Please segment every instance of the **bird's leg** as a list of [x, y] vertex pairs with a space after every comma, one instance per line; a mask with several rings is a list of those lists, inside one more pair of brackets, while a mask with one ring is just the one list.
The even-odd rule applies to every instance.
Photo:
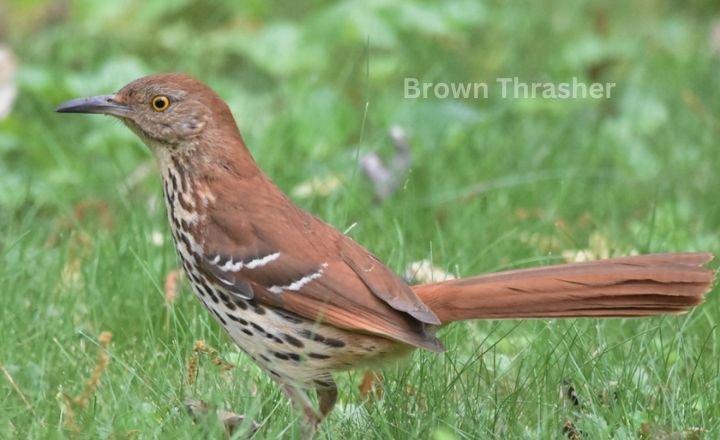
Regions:
[[319, 403], [319, 407], [322, 418], [326, 417], [333, 409], [337, 400], [338, 393], [336, 384], [332, 377], [329, 376], [322, 381], [324, 385], [316, 387]]
[[322, 417], [314, 408], [306, 392], [303, 390], [289, 384], [283, 384], [282, 389], [283, 393], [286, 395], [293, 405], [302, 410], [304, 417], [304, 426], [302, 438], [305, 439], [312, 439], [322, 419]]
[[294, 386], [286, 384], [282, 387], [283, 392], [294, 405], [302, 410], [305, 417], [305, 428], [303, 434], [303, 438], [312, 439], [319, 425], [322, 421], [333, 409], [336, 403], [338, 394], [336, 383], [329, 374], [315, 381], [316, 385], [316, 391], [319, 403], [319, 412], [315, 409], [306, 392]]

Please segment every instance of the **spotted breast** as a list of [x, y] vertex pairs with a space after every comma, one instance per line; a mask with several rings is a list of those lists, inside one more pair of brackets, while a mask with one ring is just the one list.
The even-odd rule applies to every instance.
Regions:
[[[284, 391], [297, 399], [298, 390], [318, 389], [334, 395], [336, 389], [331, 372], [355, 367], [366, 358], [374, 359], [390, 351], [397, 344], [390, 340], [370, 335], [359, 334], [337, 327], [306, 319], [295, 313], [265, 304], [231, 287], [232, 283], [219, 276], [210, 277], [202, 268], [203, 262], [212, 264], [219, 272], [228, 274], [242, 269], [249, 270], [259, 269], [280, 259], [280, 252], [272, 252], [245, 261], [214, 255], [206, 255], [203, 245], [196, 238], [205, 224], [207, 207], [214, 202], [214, 196], [206, 186], [188, 177], [180, 154], [169, 158], [169, 166], [162, 167], [163, 184], [169, 222], [179, 259], [196, 295], [239, 347], [273, 378], [284, 386]], [[270, 293], [279, 294], [285, 290], [297, 291], [321, 278], [329, 267], [329, 263], [323, 263], [315, 271], [283, 283], [271, 284], [267, 289]]]

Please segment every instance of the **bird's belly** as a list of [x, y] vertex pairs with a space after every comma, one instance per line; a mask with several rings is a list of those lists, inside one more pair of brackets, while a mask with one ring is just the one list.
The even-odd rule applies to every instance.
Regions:
[[199, 247], [190, 234], [178, 226], [182, 224], [183, 208], [178, 195], [172, 191], [172, 184], [166, 184], [168, 212], [176, 247], [184, 270], [191, 283], [194, 292], [239, 347], [273, 378], [283, 383], [291, 383], [303, 386], [322, 386], [332, 372], [344, 370], [400, 356], [410, 351], [411, 347], [382, 337], [358, 333], [309, 320], [288, 312], [241, 298], [225, 290], [224, 286], [212, 282], [198, 270], [193, 248]]
[[410, 350], [402, 350], [403, 344], [377, 336], [360, 334], [325, 324], [314, 322], [285, 311], [228, 295], [221, 286], [211, 285], [200, 275], [197, 282], [191, 277], [194, 292], [240, 348], [273, 378], [283, 383], [291, 383], [301, 386], [322, 386], [331, 373], [358, 367], [362, 365], [396, 357]]

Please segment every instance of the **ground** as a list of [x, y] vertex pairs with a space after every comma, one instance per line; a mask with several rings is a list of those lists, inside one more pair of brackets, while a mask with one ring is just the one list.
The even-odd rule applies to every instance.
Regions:
[[[291, 1], [238, 5], [230, 0], [209, 3], [161, 2], [12, 1], [0, 7], [1, 44], [14, 53], [16, 98], [0, 125], [0, 277], [3, 306], [0, 310], [0, 437], [9, 438], [192, 438], [219, 429], [211, 419], [194, 423], [182, 409], [186, 399], [199, 399], [255, 419], [262, 439], [299, 435], [298, 417], [272, 382], [234, 347], [180, 279], [166, 283], [166, 275], [177, 268], [161, 200], [161, 186], [150, 155], [129, 130], [110, 118], [58, 115], [52, 111], [59, 102], [79, 96], [112, 92], [139, 75], [163, 71], [187, 71], [211, 85], [227, 100], [258, 163], [298, 203], [354, 237], [400, 273], [413, 261], [426, 260], [457, 276], [578, 259], [649, 252], [700, 250], [719, 252], [720, 206], [717, 202], [720, 122], [720, 31], [717, 6], [712, 1], [677, 7], [655, 2], [589, 2], [511, 5], [470, 1], [385, 4], [380, 1], [309, 2], [304, 8]], [[686, 315], [638, 320], [590, 320], [462, 323], [443, 330], [446, 354], [417, 352], [410, 360], [385, 369], [383, 399], [365, 403], [357, 390], [363, 372], [338, 376], [341, 398], [337, 409], [322, 427], [319, 438], [431, 438], [439, 440], [487, 438], [609, 438], [717, 437], [720, 433], [719, 294], [713, 291], [704, 304]], [[396, 193], [379, 204], [357, 158], [374, 150], [387, 161], [394, 151], [387, 132], [396, 124], [408, 132], [412, 162]], [[529, 83], [615, 83], [610, 98], [509, 97], [500, 95], [496, 79], [517, 77]], [[402, 96], [405, 77], [433, 83], [487, 83], [488, 94], [466, 98]], [[197, 340], [204, 340], [232, 369], [216, 366], [205, 352], [192, 361]], [[307, 190], [313, 180], [332, 184], [322, 190]]]

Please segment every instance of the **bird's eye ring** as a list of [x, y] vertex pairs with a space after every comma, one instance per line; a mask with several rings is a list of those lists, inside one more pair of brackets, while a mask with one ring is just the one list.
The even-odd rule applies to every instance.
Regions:
[[169, 99], [166, 96], [160, 95], [152, 98], [151, 104], [153, 109], [158, 112], [160, 112], [164, 111], [168, 108], [170, 103]]

